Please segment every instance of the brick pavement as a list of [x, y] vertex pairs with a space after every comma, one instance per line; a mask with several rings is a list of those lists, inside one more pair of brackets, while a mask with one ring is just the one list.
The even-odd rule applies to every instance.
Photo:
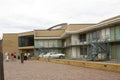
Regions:
[[120, 73], [105, 71], [93, 69], [88, 68], [78, 67], [67, 65], [53, 63], [49, 62], [35, 61], [25, 61], [24, 64], [21, 64], [20, 61], [15, 61], [17, 62], [4, 62], [4, 66], [5, 80], [120, 80]]

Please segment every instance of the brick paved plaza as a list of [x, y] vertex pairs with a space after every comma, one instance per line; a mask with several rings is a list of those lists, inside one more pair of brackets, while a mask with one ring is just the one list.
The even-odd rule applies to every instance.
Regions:
[[78, 67], [67, 65], [53, 63], [49, 62], [35, 61], [25, 61], [24, 64], [21, 64], [20, 61], [15, 61], [17, 62], [4, 62], [4, 66], [5, 80], [120, 80], [120, 73], [105, 71], [92, 69], [88, 68]]

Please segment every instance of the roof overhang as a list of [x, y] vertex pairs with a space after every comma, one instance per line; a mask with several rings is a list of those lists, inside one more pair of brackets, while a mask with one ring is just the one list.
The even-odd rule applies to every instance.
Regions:
[[18, 49], [34, 49], [34, 46], [27, 46], [25, 47], [18, 47]]
[[61, 37], [34, 37], [34, 39], [61, 39]]
[[85, 28], [75, 31], [66, 31], [67, 34], [74, 34], [83, 32], [90, 31], [95, 29], [102, 28], [113, 25], [114, 24], [118, 24], [119, 23], [120, 25], [120, 18], [115, 18], [117, 19], [110, 20], [105, 22], [99, 23], [95, 25]]

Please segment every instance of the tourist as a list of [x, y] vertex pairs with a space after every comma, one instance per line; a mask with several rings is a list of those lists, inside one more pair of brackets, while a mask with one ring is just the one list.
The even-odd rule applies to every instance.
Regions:
[[28, 61], [30, 58], [30, 53], [28, 52], [27, 57]]
[[14, 53], [11, 53], [11, 61], [14, 61]]
[[18, 60], [20, 60], [20, 52], [18, 52]]
[[6, 62], [10, 61], [9, 60], [9, 53], [6, 52], [5, 55]]

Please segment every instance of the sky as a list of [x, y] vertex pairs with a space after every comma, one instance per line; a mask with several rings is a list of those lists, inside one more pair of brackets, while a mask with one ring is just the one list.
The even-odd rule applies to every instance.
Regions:
[[63, 23], [73, 24], [88, 23], [97, 23], [108, 18], [120, 15], [120, 0], [0, 0], [0, 39], [2, 39], [3, 32], [4, 33], [17, 33], [30, 31], [38, 29], [46, 29], [55, 25]]

